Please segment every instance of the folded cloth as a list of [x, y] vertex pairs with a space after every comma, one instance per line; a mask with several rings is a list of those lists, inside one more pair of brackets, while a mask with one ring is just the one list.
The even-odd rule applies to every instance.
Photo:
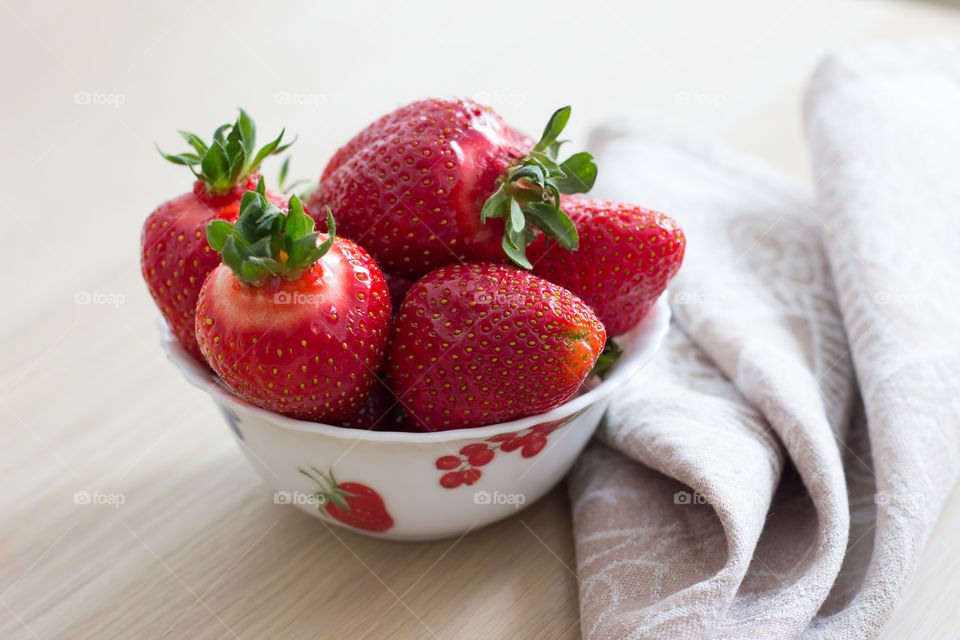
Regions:
[[660, 120], [629, 115], [597, 130], [591, 142], [602, 168], [597, 195], [635, 202], [670, 213], [683, 225], [689, 239], [685, 264], [671, 286], [675, 325], [657, 359], [615, 400], [602, 427], [570, 477], [584, 639], [661, 638], [875, 638], [898, 601], [944, 501], [955, 482], [960, 457], [960, 176], [960, 49], [948, 42], [864, 46], [836, 54], [820, 66], [807, 93], [806, 118], [817, 193], [699, 134]]

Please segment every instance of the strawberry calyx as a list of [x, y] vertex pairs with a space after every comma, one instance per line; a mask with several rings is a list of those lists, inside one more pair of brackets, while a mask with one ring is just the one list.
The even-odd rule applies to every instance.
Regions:
[[556, 111], [549, 120], [539, 141], [528, 154], [517, 160], [498, 181], [498, 188], [485, 202], [481, 211], [481, 221], [485, 222], [488, 218], [506, 217], [506, 221], [502, 244], [504, 252], [518, 266], [531, 269], [532, 265], [526, 256], [526, 248], [537, 236], [537, 228], [545, 234], [547, 243], [552, 238], [569, 251], [577, 250], [579, 242], [576, 227], [560, 206], [560, 194], [585, 193], [591, 189], [597, 177], [597, 167], [591, 154], [584, 152], [576, 153], [562, 161], [558, 160], [559, 150], [564, 141], [557, 139], [569, 120], [571, 108], [567, 106]]
[[596, 361], [591, 372], [596, 375], [602, 380], [605, 380], [608, 375], [619, 360], [623, 353], [623, 349], [611, 339], [607, 339], [603, 349]]
[[357, 497], [356, 494], [351, 493], [339, 488], [339, 485], [335, 479], [332, 468], [325, 474], [315, 467], [310, 465], [311, 473], [299, 467], [298, 471], [302, 474], [309, 478], [318, 485], [319, 489], [313, 495], [317, 499], [319, 504], [324, 504], [331, 503], [346, 511], [352, 510], [345, 498]]
[[287, 214], [267, 200], [263, 179], [259, 178], [256, 190], [246, 192], [242, 197], [237, 221], [234, 225], [225, 220], [214, 220], [206, 226], [208, 244], [223, 255], [223, 264], [228, 266], [242, 282], [254, 287], [262, 285], [272, 277], [277, 276], [289, 281], [296, 280], [332, 248], [335, 237], [335, 224], [331, 211], [327, 208], [328, 238], [317, 246], [319, 234], [315, 229], [314, 221], [305, 211], [298, 197], [291, 196]]
[[232, 125], [226, 124], [217, 128], [209, 145], [195, 134], [180, 129], [179, 133], [194, 151], [177, 154], [168, 154], [157, 148], [161, 155], [171, 163], [188, 167], [197, 179], [202, 182], [208, 195], [223, 195], [242, 183], [248, 176], [257, 172], [263, 160], [269, 156], [279, 154], [291, 146], [295, 140], [281, 145], [285, 130], [281, 130], [279, 136], [256, 151], [256, 128], [254, 122], [242, 108], [236, 120]]

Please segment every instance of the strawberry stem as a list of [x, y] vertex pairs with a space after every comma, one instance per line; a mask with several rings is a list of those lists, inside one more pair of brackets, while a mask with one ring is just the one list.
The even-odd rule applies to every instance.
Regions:
[[212, 195], [222, 195], [242, 183], [250, 175], [258, 171], [261, 163], [267, 156], [280, 154], [292, 145], [294, 141], [281, 145], [285, 130], [281, 130], [279, 136], [256, 151], [256, 130], [254, 122], [243, 109], [239, 109], [239, 116], [233, 125], [222, 125], [215, 130], [211, 144], [208, 144], [195, 134], [182, 130], [178, 132], [194, 151], [178, 154], [168, 154], [157, 148], [161, 155], [172, 163], [188, 167], [197, 179], [203, 182], [208, 193]]
[[608, 339], [605, 344], [603, 350], [594, 365], [592, 373], [596, 375], [603, 381], [623, 354], [622, 348], [613, 341]]
[[498, 181], [498, 188], [485, 202], [481, 211], [481, 221], [496, 217], [506, 217], [506, 222], [502, 243], [503, 250], [515, 264], [528, 269], [533, 268], [526, 256], [526, 247], [538, 236], [537, 229], [544, 233], [548, 242], [553, 239], [566, 249], [572, 251], [578, 248], [579, 239], [575, 226], [560, 206], [560, 194], [587, 193], [596, 181], [597, 168], [591, 155], [585, 152], [577, 153], [562, 161], [558, 161], [559, 148], [565, 141], [557, 139], [569, 120], [571, 108], [567, 106], [557, 110], [550, 118], [539, 141], [528, 154], [516, 161]]
[[[311, 181], [306, 179], [300, 179], [288, 182], [289, 172], [289, 168], [291, 160], [291, 156], [287, 156], [282, 163], [278, 176], [277, 184], [280, 191], [284, 193], [289, 193], [299, 186], [305, 184], [311, 183]], [[305, 197], [301, 195], [301, 199], [306, 199]]]
[[333, 475], [332, 466], [326, 474], [315, 467], [311, 465], [310, 468], [316, 475], [316, 477], [302, 468], [298, 468], [299, 472], [309, 478], [318, 485], [319, 489], [314, 495], [318, 497], [322, 497], [326, 502], [333, 503], [338, 507], [346, 511], [351, 511], [350, 505], [346, 502], [346, 498], [357, 497], [355, 494], [340, 489]]
[[267, 200], [262, 176], [255, 191], [246, 192], [241, 199], [239, 218], [234, 225], [224, 220], [214, 220], [207, 225], [206, 232], [209, 245], [222, 254], [224, 264], [231, 268], [240, 280], [251, 286], [261, 286], [274, 275], [289, 281], [296, 280], [332, 248], [335, 237], [335, 224], [331, 211], [327, 208], [328, 237], [321, 245], [317, 245], [319, 233], [315, 231], [314, 221], [304, 210], [298, 196], [290, 196], [288, 214]]

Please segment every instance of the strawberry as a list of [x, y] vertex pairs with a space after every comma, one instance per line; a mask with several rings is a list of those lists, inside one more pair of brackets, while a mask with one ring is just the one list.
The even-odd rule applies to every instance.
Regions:
[[393, 527], [394, 521], [387, 510], [383, 499], [377, 491], [364, 484], [353, 482], [337, 483], [331, 467], [326, 475], [311, 465], [312, 474], [301, 468], [299, 472], [316, 482], [320, 489], [314, 494], [318, 501], [318, 509], [323, 508], [330, 516], [351, 527], [376, 532], [384, 532]]
[[426, 429], [436, 431], [466, 427], [475, 427], [548, 411], [571, 397], [588, 375], [606, 340], [603, 325], [589, 307], [569, 291], [518, 268], [490, 263], [469, 263], [444, 266], [416, 282], [407, 294], [396, 321], [384, 367], [409, 416]]
[[339, 426], [343, 427], [376, 431], [391, 431], [400, 430], [402, 418], [402, 412], [397, 398], [385, 383], [378, 377], [374, 381], [369, 394], [357, 412], [345, 419], [340, 421]]
[[539, 238], [528, 248], [535, 274], [570, 290], [591, 306], [603, 322], [608, 335], [616, 336], [624, 333], [637, 324], [663, 292], [682, 264], [685, 248], [685, 236], [677, 223], [667, 215], [634, 205], [573, 197], [562, 197], [561, 206], [578, 229], [580, 244], [578, 251], [571, 252], [552, 244], [548, 246], [543, 237]]
[[[144, 224], [141, 241], [141, 269], [149, 290], [171, 331], [185, 349], [195, 357], [203, 360], [196, 342], [194, 325], [197, 296], [207, 275], [220, 264], [220, 256], [210, 248], [205, 235], [206, 225], [213, 220], [236, 221], [243, 193], [256, 187], [258, 176], [257, 171], [262, 159], [285, 150], [289, 145], [280, 145], [283, 133], [255, 153], [255, 124], [242, 109], [234, 125], [220, 127], [213, 135], [213, 144], [208, 145], [197, 136], [187, 132], [180, 132], [196, 152], [177, 155], [161, 154], [175, 164], [186, 165], [197, 177], [192, 191], [163, 203], [150, 214]], [[286, 206], [281, 196], [268, 191], [265, 196], [276, 206]]]
[[401, 305], [406, 293], [413, 284], [413, 281], [384, 272], [383, 274], [389, 290], [391, 303], [396, 311]]
[[335, 237], [333, 218], [328, 215], [329, 235], [315, 232], [313, 222], [295, 196], [290, 199], [288, 215], [267, 201], [262, 179], [255, 192], [245, 193], [236, 225], [220, 219], [209, 224], [206, 235], [211, 246], [222, 253], [224, 263], [213, 270], [205, 281], [197, 302], [196, 327], [197, 342], [207, 362], [234, 392], [256, 406], [295, 417], [335, 423], [355, 413], [365, 401], [382, 360], [389, 331], [391, 311], [386, 285], [376, 263], [355, 243]]
[[428, 99], [402, 107], [371, 124], [340, 149], [330, 161], [309, 201], [310, 208], [330, 206], [344, 235], [366, 247], [385, 270], [402, 277], [415, 279], [434, 269], [459, 260], [512, 261], [530, 268], [523, 251], [540, 230], [570, 249], [576, 248], [576, 231], [559, 206], [560, 193], [585, 193], [594, 183], [597, 169], [589, 153], [577, 153], [558, 165], [559, 135], [570, 116], [569, 106], [554, 112], [540, 141], [531, 147], [531, 140], [505, 124], [493, 110], [471, 101]]

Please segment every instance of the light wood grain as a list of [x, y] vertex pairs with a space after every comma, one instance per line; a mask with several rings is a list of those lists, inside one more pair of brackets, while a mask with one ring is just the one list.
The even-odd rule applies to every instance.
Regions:
[[[111, 2], [46, 4], [1, 1], [0, 130], [0, 247], [3, 272], [0, 341], [0, 638], [579, 638], [577, 587], [568, 502], [563, 486], [515, 517], [462, 538], [428, 543], [386, 543], [333, 529], [286, 506], [277, 506], [242, 458], [208, 398], [182, 380], [157, 347], [154, 309], [138, 274], [138, 240], [141, 221], [156, 203], [189, 187], [185, 171], [163, 166], [152, 147], [154, 139], [174, 148], [177, 127], [206, 133], [240, 103], [253, 113], [265, 135], [284, 124], [300, 136], [293, 172], [313, 177], [339, 142], [375, 116], [407, 100], [431, 94], [487, 95], [509, 119], [532, 131], [561, 102], [575, 105], [570, 134], [580, 140], [591, 124], [636, 106], [691, 120], [794, 174], [807, 179], [798, 102], [806, 76], [825, 49], [847, 41], [912, 34], [960, 34], [958, 15], [944, 9], [897, 3], [702, 3], [698, 8], [639, 2], [551, 22], [537, 3], [509, 4], [512, 23], [538, 42], [527, 72], [514, 65], [519, 46], [490, 46], [504, 13], [442, 3], [443, 13], [405, 2], [376, 8], [291, 2], [264, 7], [207, 0], [148, 4]], [[960, 496], [952, 497], [914, 582], [885, 637], [954, 637], [945, 621], [956, 614]], [[77, 91], [123, 96], [120, 107], [74, 104]], [[78, 490], [123, 497], [122, 506], [75, 504]], [[76, 294], [123, 296], [118, 305], [75, 304]], [[302, 104], [278, 104], [276, 92], [301, 95]]]

